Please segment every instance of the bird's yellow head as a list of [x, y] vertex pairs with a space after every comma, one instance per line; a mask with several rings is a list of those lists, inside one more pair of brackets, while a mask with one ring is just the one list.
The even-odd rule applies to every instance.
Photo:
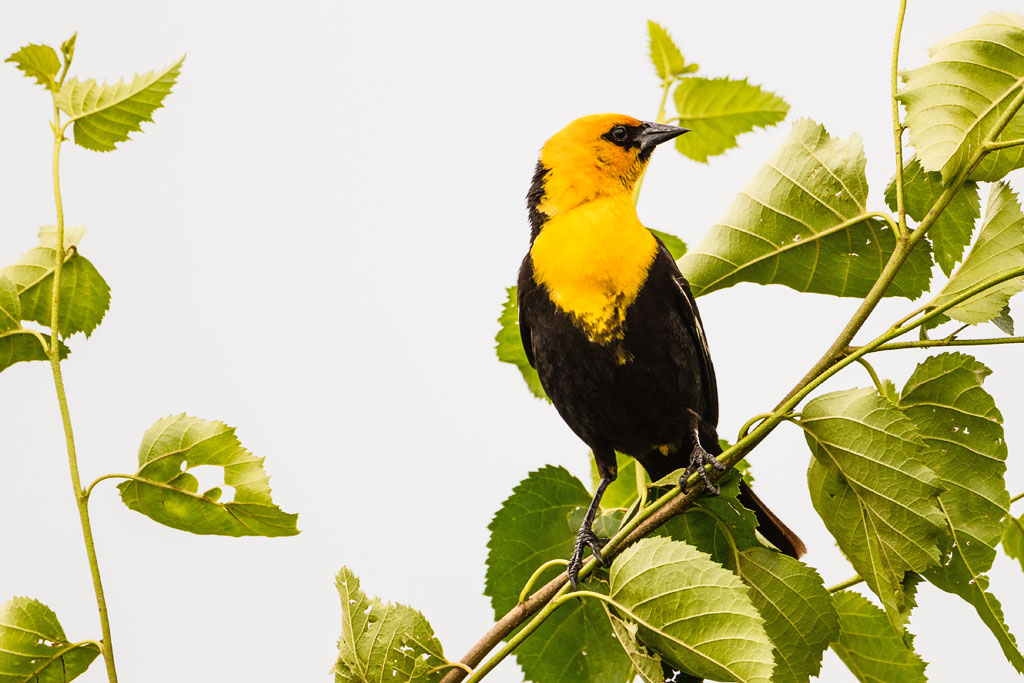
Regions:
[[688, 131], [684, 128], [642, 121], [622, 114], [597, 114], [576, 119], [548, 140], [542, 149], [529, 199], [532, 209], [548, 217], [560, 214], [596, 198], [632, 192], [655, 147], [659, 144]]

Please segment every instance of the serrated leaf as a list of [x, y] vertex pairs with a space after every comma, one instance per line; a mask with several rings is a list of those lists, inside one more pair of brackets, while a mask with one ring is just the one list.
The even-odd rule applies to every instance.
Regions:
[[1003, 435], [1002, 418], [992, 398], [981, 386], [991, 370], [970, 356], [957, 353], [945, 353], [930, 358], [919, 364], [903, 389], [899, 406], [913, 422], [926, 445], [930, 447], [928, 464], [941, 479], [944, 490], [940, 495], [941, 509], [954, 540], [951, 557], [940, 566], [924, 572], [923, 576], [942, 590], [958, 595], [972, 605], [1000, 643], [1004, 653], [1018, 671], [1024, 671], [1024, 659], [1004, 621], [999, 601], [987, 591], [989, 580], [985, 574], [991, 567], [1006, 524], [1010, 498], [1004, 484], [1007, 450]]
[[[17, 362], [32, 361], [44, 361], [48, 359], [42, 346], [34, 335], [22, 332], [7, 331], [9, 332], [0, 334], [0, 372]], [[61, 341], [60, 346], [60, 356], [63, 360], [69, 355], [70, 351], [66, 345]], [[47, 341], [47, 345], [52, 342], [50, 336], [43, 334], [43, 338]]]
[[1014, 322], [1011, 316], [1009, 304], [1003, 308], [998, 317], [993, 318], [991, 322], [1001, 331], [1008, 336], [1014, 336]]
[[609, 597], [624, 610], [623, 616], [639, 624], [639, 638], [673, 667], [701, 677], [745, 683], [754, 682], [769, 683], [773, 668], [772, 646], [763, 628], [763, 620], [751, 601], [746, 586], [732, 573], [711, 560], [708, 555], [687, 544], [665, 538], [647, 538], [628, 548], [613, 561], [609, 576]]
[[[659, 536], [666, 536], [675, 540], [685, 542], [710, 555], [713, 560], [730, 569], [736, 569], [736, 557], [734, 547], [740, 550], [761, 545], [756, 533], [758, 523], [755, 515], [738, 501], [740, 476], [737, 471], [728, 471], [718, 482], [720, 495], [712, 497], [708, 496], [700, 498], [682, 514], [672, 518], [654, 533]], [[678, 480], [678, 474], [672, 478]]]
[[[485, 589], [498, 619], [517, 604], [520, 592], [536, 569], [548, 560], [569, 558], [579, 526], [577, 518], [589, 505], [591, 497], [582, 483], [562, 467], [547, 466], [531, 474], [515, 488], [491, 522]], [[629, 659], [616, 642], [602, 608], [595, 599], [567, 603], [554, 612], [538, 629], [515, 650], [515, 656], [527, 679], [541, 683], [558, 680], [602, 682], [623, 679], [630, 666]], [[539, 586], [565, 570], [563, 566], [550, 568], [541, 577]], [[592, 577], [582, 585], [594, 591], [598, 581]], [[603, 514], [595, 523], [595, 528], [601, 527]]]
[[837, 616], [831, 598], [818, 573], [806, 564], [781, 553], [758, 547], [751, 547], [738, 554], [738, 575], [751, 588], [750, 598], [765, 621], [764, 628], [774, 646], [776, 667], [772, 679], [773, 683], [807, 683], [809, 676], [818, 674], [824, 652], [839, 636]]
[[661, 659], [656, 653], [650, 651], [637, 639], [638, 627], [635, 623], [622, 620], [612, 613], [608, 606], [602, 603], [606, 614], [612, 627], [612, 631], [629, 658], [636, 672], [644, 683], [664, 683], [665, 677], [663, 671]]
[[[726, 214], [679, 262], [695, 296], [743, 282], [786, 285], [798, 291], [857, 297], [865, 296], [876, 281], [895, 246], [895, 237], [886, 223], [873, 218], [861, 218], [866, 212], [867, 186], [863, 148], [859, 136], [843, 140], [830, 137], [823, 127], [806, 118], [795, 122], [791, 133], [733, 202]], [[928, 289], [931, 269], [931, 254], [923, 241], [911, 254], [885, 295], [915, 298]]]
[[[947, 276], [961, 259], [965, 247], [970, 243], [976, 222], [981, 213], [978, 187], [976, 183], [967, 181], [927, 232], [932, 245], [935, 260]], [[917, 159], [913, 158], [904, 166], [904, 199], [906, 213], [917, 222], [921, 221], [934, 205], [944, 189], [939, 172], [925, 172]], [[885, 200], [890, 209], [897, 211], [895, 175], [885, 190]]]
[[41, 602], [27, 597], [15, 597], [0, 607], [0, 683], [65, 683], [76, 678], [86, 670], [94, 659], [100, 655], [100, 647], [94, 642], [73, 643], [66, 636], [54, 612]]
[[495, 338], [496, 344], [496, 353], [500, 361], [515, 365], [519, 370], [533, 395], [550, 402], [540, 382], [537, 371], [530, 365], [523, 347], [518, 320], [517, 297], [517, 287], [513, 286], [506, 289], [507, 297], [498, 320], [499, 330]]
[[[930, 60], [924, 66], [901, 73], [905, 88], [896, 96], [907, 108], [906, 124], [910, 132], [910, 142], [926, 171], [940, 171], [944, 182], [949, 182], [962, 168], [977, 148], [988, 136], [1024, 82], [1024, 16], [1009, 11], [987, 14], [976, 25], [942, 40], [930, 49]], [[1024, 164], [1024, 146], [1017, 146], [986, 155], [970, 176], [971, 180], [995, 181]], [[1024, 115], [1019, 113], [1012, 118], [999, 139], [1024, 138]]]
[[418, 611], [400, 604], [384, 603], [377, 597], [369, 598], [360, 588], [360, 581], [350, 569], [343, 567], [337, 575], [336, 584], [342, 604], [342, 634], [338, 642], [339, 654], [333, 671], [336, 683], [380, 683], [385, 680], [397, 683], [437, 683], [449, 672], [446, 668], [437, 669], [447, 663], [442, 648], [426, 618]]
[[677, 137], [675, 142], [678, 152], [700, 163], [737, 146], [737, 137], [758, 127], [772, 126], [782, 121], [789, 111], [789, 105], [780, 97], [746, 81], [723, 78], [710, 79], [694, 77], [682, 80], [674, 90], [674, 100], [679, 118], [678, 125], [691, 129], [692, 134]]
[[[164, 525], [198, 534], [214, 534], [232, 536], [290, 536], [298, 533], [296, 526], [297, 515], [285, 513], [272, 502], [268, 476], [263, 467], [263, 458], [256, 458], [240, 444], [234, 429], [218, 421], [209, 421], [181, 414], [159, 419], [144, 435], [138, 454], [139, 470], [135, 477], [118, 485], [124, 504]], [[223, 502], [198, 494], [198, 481], [188, 470], [200, 466], [223, 467], [225, 486], [234, 487], [234, 500]]]
[[895, 627], [901, 628], [908, 605], [902, 584], [906, 572], [920, 572], [939, 564], [947, 539], [944, 521], [938, 502], [939, 479], [923, 462], [926, 449], [910, 420], [873, 389], [838, 391], [812, 399], [806, 406], [800, 421], [813, 457], [807, 474], [813, 505], [849, 561], [880, 599]]
[[37, 83], [52, 91], [56, 91], [58, 87], [55, 78], [61, 67], [60, 60], [56, 52], [52, 47], [46, 45], [30, 44], [23, 47], [4, 61], [11, 62], [28, 77], [35, 79]]
[[[932, 306], [940, 306], [967, 290], [988, 279], [1024, 266], [1024, 217], [1016, 195], [1006, 183], [993, 184], [984, 219], [975, 242], [964, 261], [932, 302]], [[1024, 277], [1012, 279], [985, 291], [945, 311], [945, 315], [964, 323], [976, 324], [992, 320], [1004, 314], [1009, 298], [1024, 287]]]
[[[62, 272], [60, 320], [59, 331], [63, 338], [82, 331], [88, 337], [103, 319], [110, 303], [110, 288], [92, 264], [79, 253], [77, 246], [86, 228], [79, 227], [65, 230], [65, 253], [71, 253], [66, 258]], [[21, 320], [30, 320], [50, 328], [51, 302], [55, 262], [57, 250], [55, 226], [45, 226], [38, 231], [40, 244], [22, 255], [14, 264], [0, 270], [0, 275], [16, 284], [21, 306]]]
[[97, 151], [113, 151], [117, 144], [129, 140], [129, 133], [141, 130], [141, 122], [152, 121], [152, 113], [161, 106], [175, 83], [185, 58], [167, 67], [134, 77], [130, 83], [122, 80], [114, 84], [99, 84], [93, 79], [83, 81], [73, 78], [63, 84], [55, 99], [58, 106], [74, 123], [74, 142], [80, 146]]
[[677, 236], [667, 233], [651, 229], [648, 230], [657, 238], [661, 240], [669, 251], [673, 259], [678, 260], [687, 252], [687, 246], [685, 242]]
[[839, 621], [839, 640], [831, 647], [861, 683], [925, 683], [927, 679], [924, 674], [926, 665], [912, 647], [912, 639], [894, 630], [883, 611], [858, 594], [850, 591], [841, 591], [832, 596]]
[[650, 57], [659, 78], [663, 81], [689, 72], [683, 55], [672, 39], [667, 30], [657, 23], [649, 20], [648, 24]]
[[1024, 514], [1020, 517], [1014, 517], [1008, 514], [1008, 523], [1002, 539], [1002, 545], [1005, 552], [1010, 558], [1018, 560], [1021, 566], [1022, 571], [1024, 571]]

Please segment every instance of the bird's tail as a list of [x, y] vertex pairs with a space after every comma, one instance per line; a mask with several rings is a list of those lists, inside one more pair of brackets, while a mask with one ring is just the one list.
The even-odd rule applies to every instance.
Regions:
[[753, 491], [746, 481], [741, 479], [738, 500], [746, 507], [754, 512], [758, 520], [758, 531], [782, 552], [798, 560], [806, 551], [806, 547], [802, 540], [777, 517]]

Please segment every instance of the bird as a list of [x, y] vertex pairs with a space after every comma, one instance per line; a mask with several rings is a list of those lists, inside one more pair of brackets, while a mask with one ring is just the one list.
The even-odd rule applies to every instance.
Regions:
[[[632, 198], [655, 147], [690, 131], [682, 127], [641, 120], [621, 114], [595, 114], [574, 120], [543, 144], [526, 200], [531, 229], [530, 246], [518, 273], [517, 300], [520, 333], [527, 360], [537, 372], [545, 392], [566, 424], [592, 450], [600, 480], [578, 533], [566, 573], [575, 590], [586, 547], [603, 564], [601, 550], [607, 541], [596, 536], [591, 527], [606, 487], [617, 478], [616, 451], [634, 457], [655, 481], [684, 466], [686, 471], [679, 484], [698, 471], [709, 494], [718, 494], [704, 466], [725, 468], [714, 456], [721, 453], [717, 432], [719, 409], [717, 382], [702, 321], [688, 283], [664, 243], [640, 222]], [[797, 558], [806, 550], [801, 540], [741, 481], [740, 501], [757, 514], [760, 533], [782, 551]]]

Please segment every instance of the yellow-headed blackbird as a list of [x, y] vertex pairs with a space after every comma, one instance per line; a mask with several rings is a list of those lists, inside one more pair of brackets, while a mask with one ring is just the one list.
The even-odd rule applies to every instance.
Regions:
[[[655, 147], [688, 131], [679, 127], [641, 121], [624, 115], [606, 114], [578, 118], [547, 141], [542, 150], [527, 198], [532, 244], [521, 266], [518, 282], [519, 323], [525, 352], [550, 399], [566, 423], [592, 449], [601, 479], [576, 541], [568, 572], [574, 587], [586, 546], [599, 558], [604, 542], [590, 529], [600, 500], [617, 473], [615, 450], [633, 456], [655, 480], [685, 465], [703, 476], [708, 492], [717, 493], [705, 470], [705, 463], [723, 468], [713, 455], [721, 452], [716, 430], [719, 412], [716, 379], [698, 309], [687, 283], [664, 244], [639, 222], [633, 203], [633, 191]], [[740, 499], [758, 515], [761, 533], [783, 551], [796, 557], [804, 551], [803, 543], [743, 485]]]

